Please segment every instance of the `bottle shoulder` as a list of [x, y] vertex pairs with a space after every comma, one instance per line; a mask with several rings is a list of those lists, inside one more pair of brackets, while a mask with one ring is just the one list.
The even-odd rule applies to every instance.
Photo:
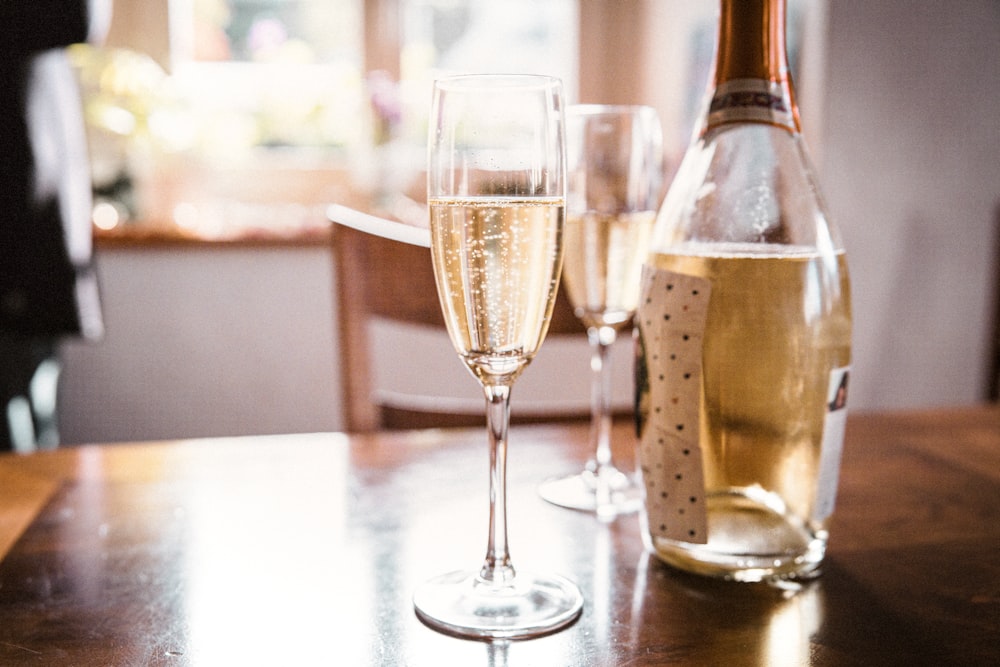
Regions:
[[716, 127], [694, 140], [684, 157], [659, 213], [653, 243], [657, 250], [671, 244], [691, 241], [706, 242], [778, 244], [843, 250], [839, 234], [829, 218], [816, 176], [801, 135], [784, 128], [764, 123], [734, 123]]

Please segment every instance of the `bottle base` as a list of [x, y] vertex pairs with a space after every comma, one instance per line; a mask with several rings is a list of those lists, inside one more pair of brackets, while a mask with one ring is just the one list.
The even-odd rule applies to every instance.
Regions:
[[806, 522], [783, 511], [783, 504], [764, 492], [744, 489], [713, 495], [707, 499], [708, 521], [708, 543], [698, 544], [655, 537], [645, 530], [643, 536], [647, 549], [668, 565], [695, 574], [743, 582], [755, 582], [792, 579], [801, 580], [816, 577], [825, 554], [827, 539], [827, 531], [812, 529]]

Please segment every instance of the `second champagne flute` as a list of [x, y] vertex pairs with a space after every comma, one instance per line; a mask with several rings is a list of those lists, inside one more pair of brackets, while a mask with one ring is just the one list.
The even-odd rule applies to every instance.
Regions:
[[561, 268], [565, 196], [564, 113], [560, 80], [550, 77], [522, 75], [469, 75], [435, 81], [429, 132], [428, 197], [431, 219], [431, 250], [437, 286], [448, 331], [457, 353], [485, 391], [490, 454], [490, 495], [489, 538], [484, 565], [477, 571], [460, 571], [439, 576], [421, 585], [413, 596], [417, 614], [426, 624], [448, 633], [475, 638], [526, 638], [551, 632], [574, 622], [582, 608], [582, 596], [576, 585], [560, 576], [515, 571], [508, 552], [506, 510], [506, 461], [510, 390], [514, 382], [536, 354], [550, 321]]
[[592, 456], [581, 473], [545, 481], [538, 489], [543, 498], [557, 505], [592, 512], [604, 519], [640, 509], [643, 493], [634, 478], [613, 465], [610, 438], [612, 416], [610, 349], [620, 331], [631, 328], [641, 289], [641, 267], [648, 253], [649, 242], [659, 203], [663, 179], [662, 133], [658, 115], [652, 107], [627, 105], [575, 105], [567, 110], [568, 197], [563, 279], [576, 314], [585, 325], [592, 351], [591, 438]]

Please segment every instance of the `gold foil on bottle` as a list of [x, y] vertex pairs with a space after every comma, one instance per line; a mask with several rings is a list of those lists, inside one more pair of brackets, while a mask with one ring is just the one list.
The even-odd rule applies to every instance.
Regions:
[[798, 133], [800, 126], [794, 91], [788, 67], [785, 37], [785, 0], [721, 0], [718, 44], [712, 79], [712, 99], [703, 132], [728, 123], [751, 122], [772, 124]]

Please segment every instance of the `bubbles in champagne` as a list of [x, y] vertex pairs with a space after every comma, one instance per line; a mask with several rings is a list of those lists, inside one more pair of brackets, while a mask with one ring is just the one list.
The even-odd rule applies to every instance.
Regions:
[[430, 201], [433, 260], [445, 317], [453, 344], [475, 375], [484, 381], [505, 383], [513, 380], [536, 353], [547, 328], [558, 283], [563, 200], [538, 198], [521, 199], [480, 198]]
[[656, 211], [635, 211], [611, 214], [589, 213], [568, 216], [564, 233], [565, 241], [564, 277], [569, 298], [577, 314], [588, 327], [619, 327], [631, 319], [637, 306], [640, 287], [641, 266], [648, 254], [648, 247]]

